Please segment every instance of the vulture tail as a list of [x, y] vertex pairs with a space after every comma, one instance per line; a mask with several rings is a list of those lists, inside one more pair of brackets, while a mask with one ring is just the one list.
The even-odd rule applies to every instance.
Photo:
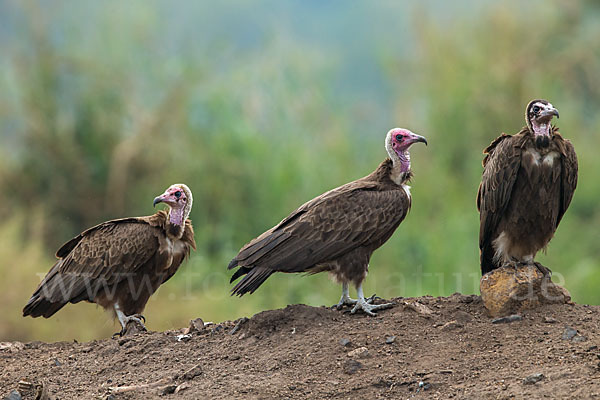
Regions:
[[39, 317], [42, 316], [45, 318], [49, 318], [64, 306], [67, 302], [52, 302], [44, 298], [37, 296], [33, 296], [28, 302], [25, 306], [23, 310], [23, 316]]
[[495, 253], [492, 246], [488, 246], [484, 246], [481, 250], [480, 255], [480, 262], [482, 274], [483, 275], [499, 267], [494, 263], [494, 257]]
[[232, 276], [232, 281], [245, 274], [244, 278], [231, 290], [232, 295], [242, 296], [246, 293], [252, 294], [274, 271], [270, 269], [257, 267], [253, 268], [242, 267]]

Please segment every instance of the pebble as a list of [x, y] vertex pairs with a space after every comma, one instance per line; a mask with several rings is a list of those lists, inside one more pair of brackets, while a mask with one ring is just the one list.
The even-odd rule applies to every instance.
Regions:
[[201, 364], [197, 364], [188, 370], [183, 374], [183, 378], [186, 380], [190, 380], [202, 374], [202, 368]]
[[538, 373], [531, 375], [523, 379], [523, 384], [534, 384], [544, 379], [546, 377], [541, 373]]
[[387, 336], [385, 342], [387, 344], [391, 344], [395, 342], [396, 337], [394, 336]]
[[555, 318], [549, 317], [547, 317], [547, 316], [543, 318], [543, 322], [546, 323], [554, 323], [558, 322]]
[[492, 324], [507, 323], [511, 323], [513, 322], [520, 321], [524, 318], [520, 315], [518, 314], [514, 314], [509, 316], [496, 318], [492, 320]]
[[577, 334], [577, 330], [572, 328], [568, 326], [566, 326], [562, 336], [563, 341], [564, 340], [570, 340], [574, 338]]
[[346, 338], [343, 338], [339, 340], [339, 342], [342, 346], [347, 347], [351, 345], [351, 341], [350, 340]]
[[461, 328], [464, 326], [463, 324], [455, 320], [451, 320], [453, 321], [450, 321], [441, 326], [441, 330], [447, 331], [450, 330]]
[[369, 354], [369, 352], [367, 348], [365, 347], [360, 347], [356, 349], [349, 352], [347, 355], [352, 358], [364, 358], [368, 356]]
[[18, 391], [13, 389], [5, 399], [6, 400], [21, 400], [22, 398], [22, 397]]
[[351, 359], [347, 360], [346, 360], [343, 366], [344, 373], [349, 374], [353, 374], [355, 373], [362, 368], [362, 364], [359, 362], [355, 360]]
[[176, 338], [178, 342], [185, 342], [189, 341], [192, 337], [192, 335], [188, 334], [179, 334], [181, 335], [177, 335]]
[[204, 331], [205, 325], [202, 319], [200, 318], [195, 318], [197, 319], [190, 320], [189, 331], [185, 333], [201, 332]]

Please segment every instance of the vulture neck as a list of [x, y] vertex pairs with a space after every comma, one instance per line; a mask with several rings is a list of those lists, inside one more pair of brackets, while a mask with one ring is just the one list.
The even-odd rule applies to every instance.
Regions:
[[551, 134], [551, 126], [550, 122], [532, 122], [531, 127], [532, 130], [536, 138], [542, 136], [550, 136]]
[[167, 231], [169, 235], [177, 239], [181, 238], [183, 234], [186, 217], [184, 208], [178, 207], [180, 208], [170, 208], [168, 218], [169, 220], [167, 226]]
[[410, 179], [411, 175], [410, 164], [410, 155], [408, 151], [404, 151], [403, 153], [398, 154], [394, 151], [391, 155], [392, 164], [392, 168], [390, 172], [390, 177], [392, 181], [398, 185], [402, 185], [403, 184]]
[[534, 142], [537, 147], [542, 149], [548, 147], [550, 143], [551, 139], [552, 131], [552, 127], [550, 121], [546, 122], [541, 122], [531, 121], [530, 130], [533, 134]]

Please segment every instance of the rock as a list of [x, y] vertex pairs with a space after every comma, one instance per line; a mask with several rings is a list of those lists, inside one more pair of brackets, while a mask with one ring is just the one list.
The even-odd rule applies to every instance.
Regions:
[[387, 336], [385, 342], [387, 344], [391, 344], [395, 342], [396, 337], [394, 336]]
[[175, 384], [169, 384], [158, 388], [158, 391], [159, 395], [165, 395], [174, 393], [177, 387]]
[[576, 343], [583, 342], [587, 341], [587, 337], [586, 337], [582, 335], [577, 334], [572, 340], [572, 342]]
[[176, 394], [180, 392], [189, 388], [190, 388], [190, 385], [184, 382], [176, 387], [174, 393]]
[[577, 330], [572, 328], [568, 326], [566, 326], [562, 336], [562, 340], [570, 340], [574, 338], [577, 334]]
[[491, 321], [493, 325], [494, 324], [505, 323], [509, 323], [523, 320], [522, 316], [518, 314], [514, 314], [509, 316], [496, 318]]
[[195, 318], [197, 319], [190, 320], [188, 331], [183, 333], [198, 333], [203, 332], [205, 328], [205, 324], [201, 318]]
[[0, 342], [0, 350], [8, 350], [12, 352], [15, 352], [23, 349], [25, 346], [23, 343], [19, 342]]
[[186, 342], [190, 340], [191, 340], [192, 336], [191, 334], [180, 334], [176, 336], [176, 340], [179, 342]]
[[472, 315], [464, 311], [460, 310], [459, 310], [455, 313], [454, 317], [458, 322], [465, 323], [469, 322], [473, 319]]
[[368, 349], [365, 347], [360, 347], [356, 349], [349, 352], [347, 355], [352, 358], [364, 358], [368, 357], [369, 353]]
[[186, 380], [190, 380], [202, 374], [202, 368], [201, 364], [197, 364], [188, 370], [183, 374], [183, 378]]
[[546, 323], [554, 323], [559, 322], [554, 318], [545, 316], [543, 319], [543, 322]]
[[441, 330], [446, 331], [452, 330], [456, 329], [461, 328], [464, 326], [463, 324], [455, 320], [453, 320], [443, 324], [440, 328]]
[[544, 379], [546, 377], [541, 373], [538, 373], [531, 375], [523, 379], [523, 384], [534, 384]]
[[362, 364], [359, 362], [355, 360], [351, 359], [347, 360], [346, 360], [343, 366], [344, 373], [349, 374], [353, 374], [357, 372], [358, 370], [362, 368]]
[[519, 265], [518, 266], [506, 265], [484, 275], [480, 281], [480, 289], [482, 301], [490, 316], [494, 317], [505, 316], [518, 313], [523, 310], [536, 308], [543, 304], [565, 304], [572, 300], [567, 290], [553, 283], [549, 276], [544, 276], [535, 265]]
[[22, 398], [21, 394], [16, 390], [13, 389], [9, 394], [4, 400], [21, 400]]
[[426, 317], [430, 317], [433, 313], [433, 312], [430, 308], [423, 304], [417, 301], [405, 301], [404, 303], [405, 309], [409, 309], [418, 313]]
[[343, 338], [339, 340], [339, 342], [340, 344], [345, 347], [349, 347], [351, 345], [351, 341], [350, 340], [346, 338]]
[[144, 325], [143, 325], [139, 322], [135, 320], [129, 320], [126, 325], [125, 327], [125, 331], [122, 336], [132, 335], [140, 333], [147, 332], [147, 330]]

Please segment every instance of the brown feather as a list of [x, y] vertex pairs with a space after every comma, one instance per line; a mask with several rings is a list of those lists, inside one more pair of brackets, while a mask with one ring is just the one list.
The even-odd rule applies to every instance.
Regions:
[[118, 302], [125, 315], [137, 314], [142, 312], [149, 298], [159, 286], [173, 275], [195, 245], [192, 224], [188, 219], [182, 232], [177, 232], [180, 237], [174, 236], [171, 231], [167, 213], [162, 210], [151, 216], [111, 220], [88, 229], [66, 243], [57, 252], [58, 260], [37, 288], [23, 310], [23, 315], [40, 316], [49, 317], [69, 302], [74, 303], [81, 301], [94, 302], [108, 309]]
[[[232, 277], [232, 281], [245, 274], [244, 278], [231, 290], [235, 294], [241, 295], [256, 290], [273, 272], [283, 272], [288, 273], [303, 272], [314, 273], [324, 271], [330, 271], [340, 280], [359, 283], [364, 279], [371, 254], [389, 238], [406, 215], [410, 207], [410, 199], [404, 189], [391, 180], [392, 162], [388, 158], [372, 174], [327, 192], [305, 203], [274, 227], [259, 236], [244, 246], [229, 265], [229, 269], [240, 267]], [[406, 174], [407, 180], [411, 174]]]
[[[571, 200], [577, 183], [577, 158], [571, 142], [563, 139], [554, 126], [548, 143], [536, 143], [528, 127], [524, 127], [519, 133], [513, 136], [504, 134], [496, 139], [484, 150], [485, 156], [483, 162], [484, 169], [477, 196], [477, 205], [480, 212], [480, 233], [479, 240], [482, 274], [499, 267], [501, 262], [498, 258], [499, 245], [496, 241], [504, 233], [502, 240], [507, 244], [505, 253], [516, 259], [533, 256], [548, 244]], [[553, 162], [548, 162], [555, 157]]]

